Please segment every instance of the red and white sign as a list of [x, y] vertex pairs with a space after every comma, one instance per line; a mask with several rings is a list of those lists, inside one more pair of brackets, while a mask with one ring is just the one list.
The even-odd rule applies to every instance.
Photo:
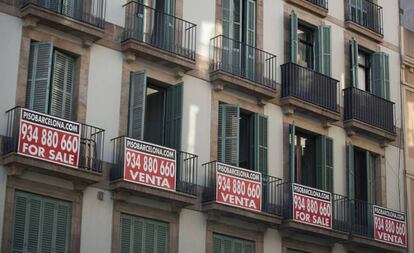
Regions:
[[262, 177], [261, 173], [248, 170], [224, 164], [220, 163], [216, 163], [216, 201], [219, 203], [232, 206], [260, 212], [262, 204]]
[[329, 229], [332, 229], [332, 202], [331, 193], [317, 189], [296, 184], [292, 184], [293, 198], [292, 197], [293, 205], [293, 220], [310, 225], [316, 226]]
[[124, 169], [124, 179], [128, 181], [153, 187], [171, 191], [176, 191], [176, 151], [172, 149], [141, 141], [129, 138], [125, 138]]
[[374, 238], [375, 240], [402, 247], [407, 247], [407, 237], [406, 216], [405, 214], [377, 206], [373, 206], [374, 230]]
[[17, 149], [18, 154], [47, 161], [61, 165], [68, 166], [74, 168], [78, 168], [80, 148], [81, 125], [78, 123], [70, 121], [22, 108], [21, 111], [18, 150]]

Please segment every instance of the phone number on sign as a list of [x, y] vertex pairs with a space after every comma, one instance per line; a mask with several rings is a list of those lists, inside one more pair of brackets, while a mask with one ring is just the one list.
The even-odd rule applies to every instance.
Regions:
[[294, 194], [294, 204], [293, 208], [294, 212], [294, 219], [302, 222], [318, 226], [330, 228], [331, 226], [332, 211], [332, 207], [331, 203], [311, 198], [297, 194]]
[[139, 183], [166, 189], [172, 190], [176, 189], [175, 188], [176, 162], [147, 154], [126, 149], [125, 156], [125, 178], [133, 181]]
[[53, 129], [35, 125], [28, 122], [22, 121], [20, 132], [20, 136], [19, 153], [42, 159], [50, 160], [54, 162], [72, 166], [77, 166], [80, 143], [79, 136], [66, 133]]

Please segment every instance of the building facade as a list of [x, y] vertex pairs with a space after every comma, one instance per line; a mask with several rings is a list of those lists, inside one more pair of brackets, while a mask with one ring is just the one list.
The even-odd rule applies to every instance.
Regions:
[[[220, 253], [407, 252], [407, 240], [404, 165], [405, 154], [409, 158], [409, 135], [404, 143], [402, 126], [410, 127], [408, 109], [404, 116], [403, 96], [408, 101], [411, 88], [400, 89], [400, 83], [411, 82], [401, 78], [400, 10], [398, 0], [142, 0], [138, 1], [80, 0], [45, 1], [41, 0], [0, 0], [0, 91], [0, 132], [1, 140], [0, 187], [0, 231], [2, 252], [71, 252]], [[408, 66], [405, 79], [411, 74]]]

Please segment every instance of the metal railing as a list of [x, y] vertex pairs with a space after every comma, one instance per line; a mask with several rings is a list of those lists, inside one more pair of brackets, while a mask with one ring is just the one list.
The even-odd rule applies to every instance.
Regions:
[[376, 127], [380, 128], [392, 133], [395, 133], [395, 126], [394, 122], [395, 110], [395, 104], [388, 100], [363, 90], [353, 87], [348, 88], [344, 89], [344, 121], [355, 119], [370, 125]]
[[371, 238], [375, 237], [374, 236], [374, 226], [373, 209], [373, 205], [365, 201], [357, 200], [349, 200], [350, 210], [350, 221], [352, 229], [351, 232], [353, 234], [359, 235]]
[[169, 52], [191, 60], [195, 61], [196, 57], [196, 33], [197, 25], [182, 19], [134, 1], [124, 4], [125, 10], [125, 26], [121, 41], [125, 41], [130, 39], [138, 41]]
[[[261, 210], [266, 213], [281, 216], [282, 212], [281, 204], [279, 200], [282, 193], [277, 190], [279, 190], [278, 186], [282, 181], [282, 179], [267, 175], [262, 175], [262, 206]], [[205, 180], [203, 192], [202, 197], [202, 202], [210, 202], [216, 200], [216, 167], [217, 161], [214, 161], [203, 164], [205, 171]]]
[[[85, 124], [81, 124], [81, 128], [80, 147], [78, 168], [91, 171], [98, 172], [102, 173], [102, 164], [104, 148], [104, 130], [96, 127]], [[7, 125], [6, 136], [4, 137], [3, 148], [3, 155], [11, 153], [17, 152], [18, 148], [18, 144], [20, 123], [21, 111], [22, 107], [16, 107], [7, 111]]]
[[306, 68], [294, 63], [287, 63], [281, 66], [282, 78], [282, 97], [287, 97], [292, 96], [335, 112], [339, 111], [338, 101], [337, 101], [339, 89], [338, 87], [339, 81], [308, 68]]
[[346, 21], [351, 21], [363, 26], [376, 33], [383, 35], [383, 8], [380, 6], [368, 0], [345, 0], [345, 17]]
[[305, 0], [311, 3], [327, 10], [328, 10], [328, 0]]
[[[179, 192], [190, 194], [195, 196], [197, 193], [197, 176], [198, 160], [198, 156], [193, 154], [177, 150], [176, 153], [176, 190]], [[125, 143], [125, 139], [128, 137], [123, 136], [112, 139], [113, 145], [113, 166], [111, 170], [110, 176], [111, 180], [123, 179], [124, 173], [124, 165]]]
[[67, 16], [80, 21], [100, 28], [104, 28], [105, 24], [106, 4], [106, 0], [54, 0], [50, 1], [40, 0], [20, 0], [21, 9], [28, 5], [32, 4], [40, 7], [57, 13], [62, 15]]
[[246, 44], [229, 38], [222, 35], [219, 35], [211, 39], [210, 44], [210, 72], [212, 72], [220, 70], [228, 73], [259, 84], [272, 89], [276, 89], [276, 74], [277, 60], [276, 56], [252, 46]]

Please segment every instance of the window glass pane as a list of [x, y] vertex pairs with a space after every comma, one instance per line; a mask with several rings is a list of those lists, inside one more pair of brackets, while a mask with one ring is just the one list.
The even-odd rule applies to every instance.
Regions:
[[153, 143], [160, 145], [164, 145], [164, 140], [163, 136], [164, 130], [164, 125], [165, 103], [165, 92], [164, 90], [154, 86], [147, 86], [146, 108], [151, 108], [145, 112], [145, 123], [144, 140]]
[[356, 87], [362, 90], [366, 90], [366, 73], [365, 68], [360, 66], [358, 69], [358, 87]]
[[313, 68], [313, 59], [314, 47], [313, 36], [313, 32], [312, 30], [305, 27], [303, 27], [299, 26], [298, 31], [298, 64], [304, 67], [309, 68]]
[[316, 187], [316, 141], [315, 137], [308, 134], [305, 134], [297, 131], [295, 139], [295, 158], [296, 182], [310, 187]]

